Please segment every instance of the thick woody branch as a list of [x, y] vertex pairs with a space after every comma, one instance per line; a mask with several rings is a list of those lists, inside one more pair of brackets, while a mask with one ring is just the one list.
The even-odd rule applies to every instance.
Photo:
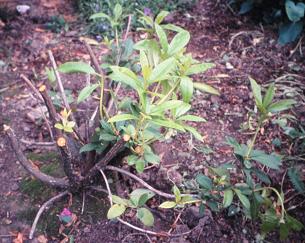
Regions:
[[115, 143], [103, 158], [96, 164], [90, 170], [82, 182], [82, 183], [86, 185], [87, 184], [98, 174], [99, 170], [106, 166], [119, 152], [123, 149], [126, 142], [122, 139], [119, 140], [119, 141]]
[[8, 127], [5, 127], [5, 131], [10, 141], [12, 147], [16, 155], [18, 160], [25, 169], [33, 176], [44, 183], [50, 186], [55, 187], [64, 188], [68, 188], [69, 184], [67, 180], [62, 178], [56, 178], [43, 173], [38, 169], [29, 161], [27, 159], [22, 151], [15, 135], [12, 129]]

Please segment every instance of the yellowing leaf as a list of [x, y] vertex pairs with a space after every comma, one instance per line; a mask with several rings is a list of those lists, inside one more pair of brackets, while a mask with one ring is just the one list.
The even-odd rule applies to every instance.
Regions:
[[158, 206], [161, 208], [163, 208], [167, 209], [172, 208], [176, 206], [176, 202], [172, 201], [166, 201], [164, 202], [160, 205]]

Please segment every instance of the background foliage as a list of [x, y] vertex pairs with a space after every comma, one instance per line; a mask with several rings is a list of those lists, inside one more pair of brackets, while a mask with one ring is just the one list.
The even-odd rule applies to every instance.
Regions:
[[267, 0], [230, 0], [229, 3], [234, 6], [238, 9], [240, 15], [246, 14], [250, 12], [255, 12], [256, 17], [258, 17], [260, 21], [270, 24], [274, 23], [278, 25], [279, 31], [279, 35], [278, 42], [283, 45], [287, 43], [295, 41], [300, 35], [303, 29], [304, 24], [304, 20], [305, 6], [304, 1], [288, 0], [281, 0], [277, 1]]

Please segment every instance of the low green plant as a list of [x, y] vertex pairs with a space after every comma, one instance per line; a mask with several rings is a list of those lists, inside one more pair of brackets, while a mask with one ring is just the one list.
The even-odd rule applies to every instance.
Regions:
[[[125, 16], [126, 15], [132, 15], [132, 27], [138, 27], [139, 25], [137, 21], [141, 15], [135, 11], [137, 9], [144, 12], [148, 15], [152, 16], [157, 15], [160, 9], [163, 9], [171, 12], [176, 10], [183, 11], [190, 8], [195, 5], [196, 0], [174, 0], [166, 1], [156, 0], [158, 1], [140, 0], [127, 1], [119, 0], [115, 1], [89, 0], [78, 0], [78, 8], [80, 12], [86, 20], [89, 20], [91, 15], [98, 13], [103, 13], [109, 16], [114, 8], [116, 4], [121, 4]], [[91, 20], [88, 24], [88, 31], [92, 34], [105, 35], [109, 36], [113, 30], [110, 23], [106, 21], [96, 20]]]
[[[155, 154], [151, 146], [153, 142], [165, 140], [178, 132], [187, 132], [200, 141], [204, 139], [194, 127], [190, 126], [187, 122], [205, 122], [204, 118], [190, 114], [191, 108], [191, 102], [195, 89], [215, 95], [219, 94], [216, 89], [204, 83], [194, 81], [194, 74], [202, 73], [213, 67], [213, 63], [201, 63], [192, 58], [191, 54], [185, 52], [190, 38], [189, 32], [173, 24], [163, 24], [164, 18], [168, 15], [168, 11], [162, 11], [156, 17], [148, 16], [143, 13], [140, 19], [143, 26], [140, 30], [145, 32], [145, 39], [139, 41], [133, 45], [135, 59], [138, 60], [139, 72], [127, 66], [119, 66], [120, 62], [108, 65], [106, 75], [97, 72], [88, 64], [81, 62], [68, 62], [59, 66], [59, 71], [65, 73], [81, 72], [95, 76], [98, 81], [83, 88], [78, 94], [77, 103], [83, 102], [97, 91], [99, 95], [99, 124], [96, 128], [90, 142], [86, 144], [80, 149], [80, 153], [94, 152], [106, 157], [122, 143], [129, 153], [126, 159], [129, 166], [134, 168], [139, 173], [143, 173], [146, 167], [150, 164], [154, 165], [160, 162], [159, 156]], [[246, 144], [242, 144], [233, 138], [228, 138], [227, 143], [233, 148], [237, 166], [229, 163], [216, 168], [210, 166], [207, 174], [199, 173], [195, 179], [186, 182], [180, 190], [177, 186], [173, 186], [173, 194], [167, 198], [171, 199], [160, 204], [159, 208], [180, 208], [190, 204], [199, 205], [201, 214], [207, 207], [216, 212], [228, 209], [229, 217], [241, 212], [249, 219], [256, 220], [260, 219], [262, 232], [265, 234], [275, 229], [279, 229], [281, 239], [286, 238], [291, 230], [299, 231], [304, 227], [299, 221], [287, 213], [284, 203], [284, 192], [272, 185], [271, 180], [265, 168], [276, 170], [280, 168], [282, 162], [281, 155], [274, 153], [269, 153], [257, 148], [257, 139], [265, 124], [281, 112], [289, 109], [295, 104], [295, 100], [289, 99], [274, 101], [275, 91], [274, 84], [270, 85], [263, 96], [261, 87], [255, 80], [250, 79], [255, 105], [253, 112], [253, 124], [255, 131], [251, 140]], [[154, 196], [154, 192], [144, 189], [135, 189], [127, 199], [112, 195], [113, 206], [108, 211], [108, 218], [113, 219], [123, 215], [127, 210], [136, 211], [136, 216], [145, 226], [152, 226], [154, 222], [154, 217], [145, 204]], [[103, 101], [105, 82], [110, 81], [121, 84], [127, 89], [131, 90], [136, 98], [120, 100], [114, 108], [114, 114], [109, 115]], [[55, 127], [68, 134], [74, 129], [68, 118], [71, 111], [65, 111], [62, 115], [62, 122]], [[114, 12], [121, 13], [117, 4]], [[235, 170], [233, 178], [231, 170]], [[113, 29], [118, 25], [113, 24]]]
[[[232, 164], [226, 164], [216, 168], [210, 166], [208, 175], [198, 174], [195, 181], [188, 182], [185, 186], [190, 191], [197, 192], [202, 201], [201, 207], [207, 206], [212, 210], [217, 212], [223, 209], [227, 209], [229, 217], [241, 212], [249, 219], [255, 220], [260, 219], [263, 236], [278, 228], [281, 239], [285, 239], [291, 231], [300, 231], [304, 226], [296, 219], [289, 215], [285, 209], [284, 200], [285, 202], [284, 193], [281, 188], [277, 189], [271, 186], [271, 180], [268, 174], [264, 170], [265, 167], [276, 170], [281, 166], [281, 156], [275, 153], [268, 154], [262, 150], [254, 149], [258, 135], [265, 123], [275, 115], [290, 108], [295, 103], [294, 100], [281, 100], [277, 102], [272, 102], [275, 94], [275, 88], [273, 84], [269, 86], [264, 97], [262, 96], [260, 84], [259, 86], [254, 79], [250, 79], [253, 94], [256, 106], [258, 110], [256, 120], [256, 130], [252, 138], [248, 144], [241, 144], [231, 137], [227, 138], [227, 142], [234, 150], [234, 155], [239, 163], [237, 167]], [[301, 188], [303, 188], [296, 176], [294, 175], [295, 171], [290, 170], [289, 175], [295, 178], [294, 183]], [[238, 199], [239, 203], [234, 203], [234, 196]], [[234, 169], [234, 180], [231, 176]], [[262, 165], [263, 167], [256, 166], [257, 163]]]
[[149, 190], [145, 189], [141, 189], [139, 188], [130, 193], [130, 198], [128, 199], [124, 199], [118, 196], [114, 195], [112, 195], [112, 200], [114, 204], [112, 206], [109, 210], [107, 216], [108, 219], [113, 219], [118, 217], [122, 215], [129, 207], [131, 210], [135, 210], [137, 211], [136, 216], [145, 226], [153, 226], [154, 222], [154, 217], [152, 213], [150, 211], [145, 205], [145, 203], [155, 195], [154, 193]]

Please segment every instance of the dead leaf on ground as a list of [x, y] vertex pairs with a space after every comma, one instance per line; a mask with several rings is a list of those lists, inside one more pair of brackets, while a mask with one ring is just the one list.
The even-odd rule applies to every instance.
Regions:
[[18, 232], [17, 236], [13, 241], [13, 243], [23, 243], [23, 234], [19, 232]]

